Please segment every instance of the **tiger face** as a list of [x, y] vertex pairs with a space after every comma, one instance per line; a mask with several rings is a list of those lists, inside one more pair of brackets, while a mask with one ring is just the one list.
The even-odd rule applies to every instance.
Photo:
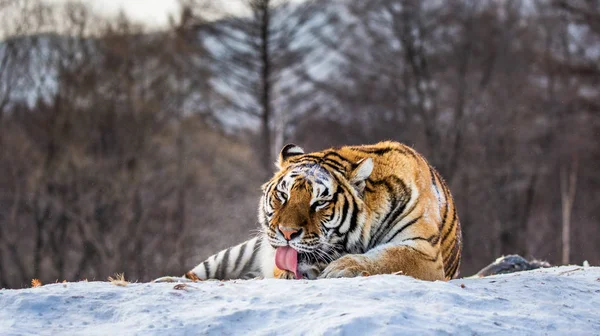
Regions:
[[294, 145], [287, 145], [281, 152], [278, 164], [280, 169], [271, 180], [263, 186], [263, 195], [259, 209], [259, 219], [269, 242], [273, 248], [289, 246], [298, 251], [298, 268], [303, 277], [313, 279], [331, 262], [347, 253], [347, 235], [361, 235], [360, 222], [364, 222], [362, 193], [365, 183], [373, 168], [372, 159], [366, 159], [356, 163], [354, 169], [333, 168], [322, 159], [305, 155], [302, 149]]

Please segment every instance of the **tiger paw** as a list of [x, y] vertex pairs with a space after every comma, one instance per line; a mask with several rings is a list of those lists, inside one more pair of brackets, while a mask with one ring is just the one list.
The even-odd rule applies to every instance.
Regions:
[[280, 279], [286, 279], [291, 280], [296, 279], [296, 277], [294, 273], [286, 270], [282, 272], [281, 272], [277, 278]]
[[290, 280], [292, 279], [296, 279], [296, 277], [294, 273], [290, 271], [286, 270], [282, 270], [277, 268], [275, 268], [274, 273], [274, 277], [278, 279], [286, 279]]
[[320, 279], [327, 278], [334, 278], [353, 277], [369, 275], [367, 264], [367, 257], [359, 255], [346, 255], [337, 260], [330, 263], [321, 274], [319, 277]]

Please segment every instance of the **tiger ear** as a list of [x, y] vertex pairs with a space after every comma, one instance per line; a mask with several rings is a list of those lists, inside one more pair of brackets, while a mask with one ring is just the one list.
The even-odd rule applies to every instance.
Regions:
[[365, 182], [371, 174], [374, 166], [372, 158], [366, 158], [357, 162], [356, 165], [357, 167], [351, 172], [350, 176], [349, 181], [354, 187], [358, 192], [360, 194], [362, 194], [364, 190], [366, 182]]
[[286, 161], [290, 158], [294, 156], [296, 156], [304, 154], [304, 150], [300, 147], [294, 144], [286, 144], [282, 149], [280, 153], [278, 161], [275, 165], [280, 169], [285, 166]]

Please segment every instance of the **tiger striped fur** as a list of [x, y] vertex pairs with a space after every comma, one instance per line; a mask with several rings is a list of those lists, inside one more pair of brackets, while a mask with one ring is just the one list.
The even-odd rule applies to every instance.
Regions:
[[[188, 280], [248, 278], [259, 276], [265, 277], [294, 278], [292, 272], [276, 269], [274, 253], [277, 247], [289, 245], [298, 251], [298, 269], [303, 278], [312, 279], [398, 273], [425, 280], [448, 280], [458, 276], [462, 248], [460, 223], [450, 191], [439, 173], [415, 150], [398, 142], [387, 141], [371, 145], [340, 147], [307, 154], [298, 146], [286, 145], [281, 151], [277, 165], [279, 169], [269, 181], [263, 185], [263, 194], [260, 200], [258, 217], [261, 227], [261, 235], [244, 243], [224, 250], [208, 258], [185, 275]], [[290, 239], [284, 239], [281, 229], [294, 230], [297, 234]], [[169, 281], [175, 278], [165, 277], [157, 281]]]

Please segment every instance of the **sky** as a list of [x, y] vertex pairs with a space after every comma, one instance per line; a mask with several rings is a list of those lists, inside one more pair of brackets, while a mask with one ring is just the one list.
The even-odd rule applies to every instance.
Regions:
[[84, 0], [92, 5], [93, 7], [109, 14], [113, 14], [118, 12], [122, 8], [126, 14], [135, 20], [139, 20], [150, 25], [165, 26], [168, 22], [168, 16], [174, 14], [178, 11], [179, 6], [176, 0]]
[[[178, 12], [179, 6], [177, 0], [81, 0], [82, 2], [90, 4], [92, 7], [102, 13], [110, 16], [118, 13], [121, 8], [128, 16], [137, 21], [139, 20], [148, 25], [158, 27], [167, 25], [169, 15], [174, 15]], [[49, 2], [62, 2], [65, 0], [49, 0]]]
[[[159, 28], [168, 25], [168, 21], [170, 14], [176, 17], [180, 7], [177, 0], [78, 0], [91, 5], [97, 11], [110, 16], [116, 14], [122, 9], [133, 20], [142, 22], [150, 27]], [[243, 12], [240, 0], [218, 0], [220, 5], [225, 5], [229, 13], [239, 13]], [[44, 0], [51, 3], [64, 2], [68, 0]], [[291, 0], [294, 2], [301, 2], [305, 0]]]

